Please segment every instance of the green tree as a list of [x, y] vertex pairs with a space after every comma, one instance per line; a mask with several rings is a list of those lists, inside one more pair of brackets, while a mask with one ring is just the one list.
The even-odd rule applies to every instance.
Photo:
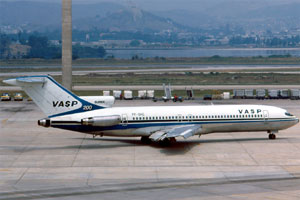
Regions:
[[10, 49], [9, 47], [11, 43], [11, 39], [6, 35], [4, 34], [0, 34], [0, 57], [1, 59], [8, 56], [5, 56], [10, 54]]
[[135, 47], [141, 46], [140, 45], [140, 41], [136, 40], [132, 40], [130, 43], [130, 46]]

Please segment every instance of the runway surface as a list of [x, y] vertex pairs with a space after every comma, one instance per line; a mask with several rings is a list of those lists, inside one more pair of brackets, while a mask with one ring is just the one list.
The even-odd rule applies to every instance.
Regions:
[[[78, 66], [74, 65], [72, 75], [86, 75], [91, 73], [104, 74], [112, 74], [135, 73], [183, 73], [188, 71], [191, 72], [206, 72], [219, 70], [223, 71], [227, 73], [236, 73], [235, 70], [238, 70], [238, 73], [265, 73], [270, 73], [269, 70], [281, 70], [272, 72], [272, 73], [289, 74], [299, 74], [300, 72], [296, 70], [295, 71], [286, 69], [299, 69], [300, 65], [293, 65], [295, 64], [287, 65], [254, 65], [223, 65], [201, 64], [168, 64], [164, 65], [160, 64], [137, 64], [135, 65], [106, 65], [92, 66], [88, 65]], [[0, 66], [0, 69], [10, 70], [14, 70], [18, 69], [22, 72], [1, 72], [0, 77], [8, 77], [26, 76], [43, 75], [47, 75], [58, 76], [62, 74], [61, 70], [61, 66], [53, 66]], [[31, 70], [33, 71], [24, 72], [23, 69]], [[250, 71], [243, 71], [241, 70], [252, 70]], [[38, 71], [42, 69], [43, 71]], [[48, 69], [46, 71], [43, 69]], [[264, 69], [265, 71], [260, 71]], [[258, 70], [257, 72], [254, 71]]]
[[[219, 133], [195, 137], [187, 140], [181, 139], [175, 144], [169, 147], [162, 147], [156, 144], [145, 145], [140, 142], [138, 138], [120, 138], [106, 137], [93, 139], [90, 135], [37, 126], [37, 120], [45, 117], [33, 102], [24, 102], [0, 102], [0, 199], [128, 199], [250, 199], [300, 199], [300, 124], [278, 133], [276, 140], [269, 140], [267, 133], [256, 132], [252, 133]], [[255, 100], [231, 100], [229, 101], [215, 101], [214, 104], [257, 104], [274, 105], [284, 108], [300, 117], [300, 101], [280, 100], [259, 101]], [[176, 105], [181, 106], [185, 104], [196, 105], [200, 103], [196, 101], [180, 103], [169, 103], [146, 101], [117, 101], [115, 106], [154, 105]], [[200, 102], [209, 104], [211, 102]]]

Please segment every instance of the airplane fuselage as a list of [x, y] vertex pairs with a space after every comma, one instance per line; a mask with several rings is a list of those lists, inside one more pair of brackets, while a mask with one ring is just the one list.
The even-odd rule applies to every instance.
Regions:
[[[210, 106], [181, 106], [129, 107], [117, 107], [91, 111], [55, 117], [51, 118], [51, 127], [59, 128], [98, 135], [119, 136], [148, 136], [155, 132], [174, 126], [179, 126], [199, 124], [203, 128], [195, 134], [205, 134], [217, 132], [228, 132], [275, 131], [282, 130], [291, 127], [299, 121], [296, 117], [291, 115], [285, 110], [277, 107], [257, 105], [214, 105]], [[102, 116], [120, 116], [120, 123], [115, 125], [102, 127], [103, 126], [82, 125], [82, 119], [93, 117], [100, 117]]]

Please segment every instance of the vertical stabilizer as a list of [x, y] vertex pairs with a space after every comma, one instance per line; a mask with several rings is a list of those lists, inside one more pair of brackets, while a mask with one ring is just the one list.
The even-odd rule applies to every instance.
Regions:
[[12, 85], [20, 86], [26, 92], [45, 114], [49, 117], [59, 116], [61, 115], [70, 114], [105, 108], [100, 106], [93, 104], [80, 98], [66, 89], [58, 83], [50, 76], [31, 76], [27, 77], [21, 77], [13, 79], [4, 80], [5, 83]]

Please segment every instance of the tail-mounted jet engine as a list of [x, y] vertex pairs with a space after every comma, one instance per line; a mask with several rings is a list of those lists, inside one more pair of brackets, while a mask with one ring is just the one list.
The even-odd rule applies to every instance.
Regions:
[[51, 123], [50, 124], [50, 120], [51, 119], [46, 118], [38, 120], [38, 125], [41, 126], [46, 127], [50, 127]]
[[113, 115], [111, 116], [98, 116], [87, 118], [82, 119], [81, 122], [82, 125], [97, 126], [104, 126], [102, 127], [108, 126], [112, 126], [117, 125], [121, 123], [121, 116], [117, 115]]

